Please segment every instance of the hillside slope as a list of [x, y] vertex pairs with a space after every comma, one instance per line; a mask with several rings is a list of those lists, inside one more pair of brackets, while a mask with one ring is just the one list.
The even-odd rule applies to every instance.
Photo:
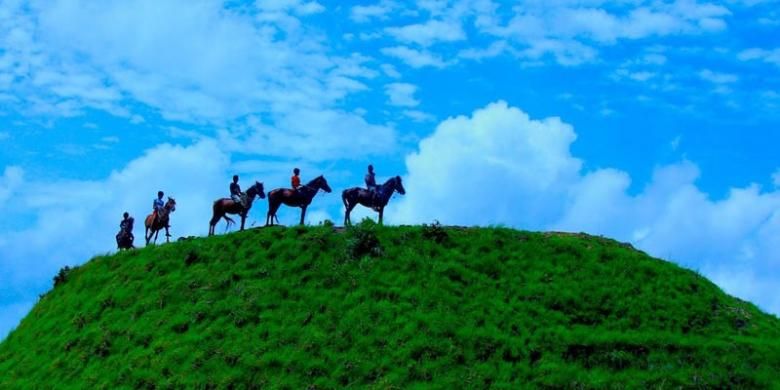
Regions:
[[352, 387], [517, 388], [522, 384], [540, 387], [653, 387], [704, 386], [755, 388], [780, 387], [780, 320], [726, 294], [703, 277], [610, 240], [582, 235], [521, 232], [502, 228], [380, 227], [366, 222], [342, 232], [329, 227], [255, 229], [223, 236], [200, 238], [92, 259], [89, 263], [60, 275], [57, 286], [45, 296], [0, 346], [0, 388], [232, 387], [247, 388], [335, 388]]

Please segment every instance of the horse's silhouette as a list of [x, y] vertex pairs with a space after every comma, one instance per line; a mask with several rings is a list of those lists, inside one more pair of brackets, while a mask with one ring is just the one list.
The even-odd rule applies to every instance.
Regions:
[[170, 213], [175, 212], [176, 202], [174, 198], [168, 197], [168, 200], [156, 219], [155, 218], [153, 213], [148, 215], [145, 220], [145, 226], [146, 230], [145, 232], [146, 242], [147, 246], [154, 234], [154, 243], [156, 243], [157, 237], [161, 229], [165, 228], [166, 232], [166, 242], [169, 242], [170, 235], [169, 232], [169, 227]]
[[373, 197], [371, 192], [365, 188], [355, 187], [344, 190], [342, 194], [342, 199], [346, 208], [344, 224], [346, 226], [351, 224], [350, 215], [351, 211], [359, 204], [376, 210], [379, 214], [379, 223], [381, 224], [383, 220], [384, 207], [388, 204], [389, 200], [395, 191], [403, 195], [406, 193], [399, 175], [389, 179], [383, 184], [378, 186]]
[[134, 249], [133, 241], [133, 237], [130, 232], [120, 231], [116, 236], [117, 247], [119, 250], [126, 249]]
[[262, 199], [266, 197], [262, 182], [255, 182], [246, 192], [246, 207], [242, 207], [241, 204], [236, 202], [229, 198], [223, 198], [216, 200], [213, 204], [213, 215], [210, 221], [209, 230], [209, 235], [214, 235], [215, 226], [221, 218], [224, 218], [229, 226], [235, 222], [225, 214], [238, 214], [241, 218], [241, 223], [240, 230], [244, 230], [245, 222], [247, 216], [253, 204], [255, 197], [259, 196]]
[[273, 190], [268, 193], [269, 208], [267, 213], [266, 226], [272, 226], [275, 219], [278, 224], [278, 220], [276, 213], [282, 204], [293, 207], [300, 207], [301, 211], [300, 224], [303, 226], [307, 207], [320, 189], [330, 194], [331, 190], [324, 176], [320, 175], [305, 185], [301, 186], [298, 190], [283, 188]]

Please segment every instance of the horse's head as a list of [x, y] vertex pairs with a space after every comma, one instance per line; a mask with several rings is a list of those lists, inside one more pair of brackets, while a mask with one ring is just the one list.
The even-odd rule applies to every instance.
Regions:
[[404, 186], [403, 188], [402, 180], [400, 176], [396, 176], [395, 179], [395, 188], [401, 195], [405, 195], [406, 192]]
[[320, 175], [311, 182], [313, 183], [312, 187], [317, 189], [317, 190], [321, 189], [328, 193], [332, 192], [332, 191], [326, 180], [323, 175]]
[[170, 197], [168, 197], [168, 200], [165, 205], [165, 208], [169, 209], [171, 212], [175, 211], [176, 207], [176, 202], [174, 198]]
[[256, 181], [252, 188], [254, 188], [257, 196], [258, 196], [262, 199], [266, 199], [266, 195], [264, 191], [264, 187], [262, 182], [260, 182]]

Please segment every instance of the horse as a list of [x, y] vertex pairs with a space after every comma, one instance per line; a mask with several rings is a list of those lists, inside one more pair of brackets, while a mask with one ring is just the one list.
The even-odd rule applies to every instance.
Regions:
[[116, 236], [117, 246], [118, 250], [127, 249], [133, 249], [135, 248], [133, 244], [134, 239], [131, 233], [124, 231], [120, 231]]
[[406, 192], [400, 176], [396, 176], [389, 179], [383, 184], [377, 187], [375, 191], [375, 196], [367, 189], [356, 187], [345, 189], [342, 194], [342, 200], [346, 208], [344, 226], [351, 225], [350, 214], [353, 209], [359, 204], [373, 209], [379, 213], [379, 224], [382, 224], [384, 208], [388, 203], [395, 190], [403, 196]]
[[146, 231], [145, 235], [146, 239], [146, 244], [148, 245], [151, 239], [152, 235], [154, 235], [154, 242], [156, 245], [156, 240], [160, 230], [165, 227], [166, 233], [166, 242], [169, 242], [169, 221], [170, 213], [175, 211], [176, 203], [175, 199], [168, 197], [168, 200], [155, 220], [153, 213], [148, 215], [145, 220], [145, 225]]
[[263, 183], [256, 181], [246, 192], [246, 207], [242, 207], [241, 204], [236, 202], [229, 198], [223, 198], [216, 200], [213, 204], [213, 215], [210, 221], [208, 236], [214, 235], [215, 226], [221, 218], [225, 219], [229, 227], [234, 221], [225, 214], [238, 214], [241, 218], [241, 223], [240, 230], [244, 230], [245, 222], [247, 216], [253, 204], [255, 197], [258, 196], [263, 200], [266, 196], [264, 190]]
[[298, 190], [283, 188], [274, 189], [268, 193], [269, 208], [267, 213], [266, 226], [272, 226], [275, 218], [278, 224], [276, 213], [282, 204], [293, 207], [301, 207], [300, 225], [304, 224], [306, 209], [320, 189], [328, 193], [332, 191], [323, 175], [320, 175], [305, 185], [301, 186]]

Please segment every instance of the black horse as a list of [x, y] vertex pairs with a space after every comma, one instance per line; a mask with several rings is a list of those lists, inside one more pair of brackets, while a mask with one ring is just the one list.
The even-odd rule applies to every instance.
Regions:
[[269, 209], [267, 215], [266, 226], [272, 226], [275, 219], [278, 224], [278, 220], [276, 213], [282, 204], [293, 207], [301, 207], [300, 225], [304, 224], [306, 209], [320, 189], [328, 193], [332, 191], [323, 175], [321, 175], [296, 190], [287, 188], [281, 188], [272, 190], [268, 194]]
[[134, 249], [134, 239], [133, 234], [122, 229], [116, 236], [117, 246], [119, 250], [126, 249]]
[[224, 198], [216, 200], [213, 204], [213, 214], [209, 226], [209, 236], [214, 234], [215, 226], [221, 218], [224, 218], [229, 226], [235, 222], [225, 214], [238, 214], [241, 218], [241, 223], [240, 230], [244, 230], [245, 222], [247, 216], [253, 204], [255, 197], [259, 196], [262, 200], [266, 197], [262, 182], [255, 182], [246, 192], [246, 207], [242, 207], [240, 203], [235, 202], [229, 198]]
[[364, 188], [356, 187], [344, 190], [342, 194], [342, 199], [346, 209], [344, 223], [346, 226], [351, 224], [350, 215], [351, 211], [359, 204], [376, 210], [379, 214], [379, 223], [382, 224], [384, 209], [392, 195], [396, 191], [402, 195], [406, 194], [400, 175], [387, 180], [384, 184], [378, 186], [373, 196], [371, 192]]

